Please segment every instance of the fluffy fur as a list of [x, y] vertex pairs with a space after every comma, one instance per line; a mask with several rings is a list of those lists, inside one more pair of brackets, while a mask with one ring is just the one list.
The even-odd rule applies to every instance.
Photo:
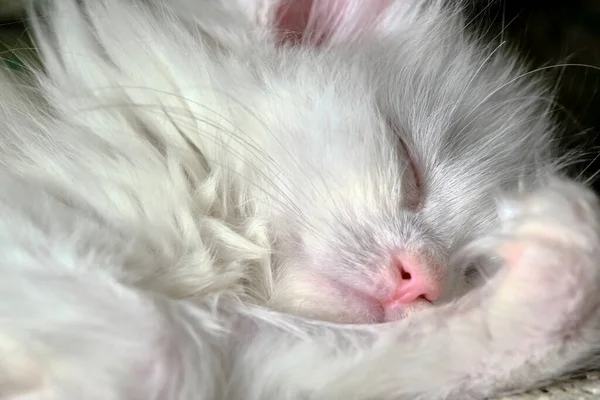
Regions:
[[[584, 366], [594, 366], [600, 337], [598, 306], [600, 243], [597, 199], [588, 189], [559, 177], [550, 145], [553, 128], [544, 89], [498, 48], [485, 47], [465, 33], [460, 10], [444, 7], [440, 2], [323, 0], [316, 2], [185, 0], [59, 0], [31, 19], [45, 71], [33, 71], [35, 86], [4, 74], [0, 106], [0, 275], [0, 394], [3, 398], [62, 399], [475, 399], [539, 384]], [[421, 254], [445, 285], [444, 297], [392, 317], [384, 315], [374, 299], [385, 297], [391, 275], [389, 254], [397, 249]], [[489, 280], [471, 279], [473, 261]]]

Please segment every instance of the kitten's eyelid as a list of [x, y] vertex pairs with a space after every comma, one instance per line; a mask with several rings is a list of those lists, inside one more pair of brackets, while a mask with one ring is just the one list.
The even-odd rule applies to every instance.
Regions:
[[398, 147], [400, 152], [407, 161], [406, 167], [403, 172], [402, 181], [403, 190], [404, 206], [413, 211], [416, 211], [422, 207], [424, 200], [424, 190], [421, 179], [421, 175], [414, 154], [399, 134], [395, 134], [398, 139]]

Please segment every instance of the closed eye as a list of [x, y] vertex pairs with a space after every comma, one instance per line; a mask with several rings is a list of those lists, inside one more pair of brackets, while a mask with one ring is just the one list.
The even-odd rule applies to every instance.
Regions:
[[424, 199], [423, 193], [424, 189], [422, 184], [421, 177], [414, 155], [401, 137], [397, 134], [399, 142], [398, 148], [403, 159], [407, 161], [405, 170], [403, 171], [402, 180], [403, 205], [410, 210], [416, 211], [422, 207]]

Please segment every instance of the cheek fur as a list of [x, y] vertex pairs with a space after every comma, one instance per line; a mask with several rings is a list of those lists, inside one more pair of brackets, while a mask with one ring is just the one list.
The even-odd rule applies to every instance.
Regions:
[[268, 306], [281, 311], [313, 318], [343, 323], [364, 323], [383, 322], [384, 314], [381, 305], [375, 300], [359, 292], [325, 277], [316, 275], [297, 268], [289, 268], [280, 274], [275, 285], [273, 294]]

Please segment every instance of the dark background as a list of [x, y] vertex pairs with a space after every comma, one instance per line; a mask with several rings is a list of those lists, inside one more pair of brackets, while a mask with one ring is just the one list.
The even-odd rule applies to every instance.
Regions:
[[596, 190], [600, 193], [600, 11], [600, 0], [505, 0], [501, 1], [476, 1], [470, 10], [473, 26], [490, 37], [497, 39], [501, 36], [511, 47], [515, 47], [530, 65], [532, 69], [560, 64], [582, 64], [587, 66], [556, 67], [545, 70], [544, 74], [551, 83], [558, 83], [558, 101], [556, 115], [562, 129], [560, 138], [563, 149], [576, 149], [583, 152], [581, 160], [572, 167], [572, 173], [589, 178], [598, 177], [592, 181]]
[[[559, 96], [556, 109], [556, 117], [561, 126], [560, 141], [564, 150], [575, 149], [581, 151], [580, 161], [574, 164], [571, 171], [574, 176], [581, 175], [592, 179], [596, 189], [600, 193], [600, 157], [596, 158], [600, 153], [600, 59], [600, 0], [473, 0], [469, 9], [471, 17], [469, 26], [497, 41], [501, 37], [508, 45], [517, 49], [532, 69], [560, 64], [581, 64], [585, 66], [556, 67], [545, 70], [544, 75], [551, 83], [558, 84]], [[3, 42], [12, 49], [26, 49], [30, 46], [23, 32], [24, 27], [15, 20], [0, 21], [0, 51]], [[9, 67], [17, 69], [22, 51], [2, 51], [2, 58]], [[0, 0], [0, 5], [7, 4], [5, 0]]]

